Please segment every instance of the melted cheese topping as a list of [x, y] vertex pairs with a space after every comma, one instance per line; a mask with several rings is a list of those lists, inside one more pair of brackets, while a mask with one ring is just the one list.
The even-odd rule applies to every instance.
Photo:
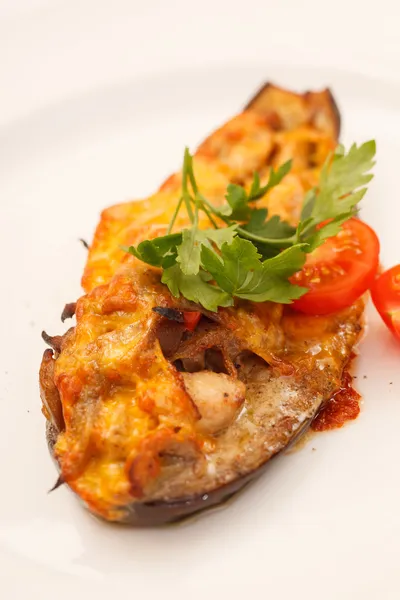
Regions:
[[[155, 332], [160, 318], [151, 310], [155, 305], [168, 306], [175, 302], [160, 281], [160, 273], [120, 250], [120, 246], [133, 244], [163, 234], [179, 199], [181, 178], [179, 173], [170, 177], [152, 197], [117, 205], [103, 211], [89, 254], [82, 281], [86, 294], [77, 303], [75, 329], [65, 338], [55, 363], [54, 382], [60, 394], [66, 429], [59, 435], [55, 450], [64, 478], [94, 511], [110, 519], [118, 519], [123, 506], [146, 495], [166, 464], [171, 455], [192, 461], [201, 470], [202, 458], [211, 455], [216, 442], [213, 437], [203, 435], [196, 426], [199, 416], [197, 408], [186, 391], [180, 374], [163, 355]], [[293, 162], [292, 172], [257, 204], [293, 223], [297, 222], [304, 193], [317, 182], [319, 169], [336, 144], [332, 124], [324, 111], [316, 112], [319, 96], [284, 96], [274, 88], [268, 100], [236, 116], [210, 136], [199, 148], [194, 159], [194, 168], [199, 188], [215, 205], [223, 202], [227, 185], [234, 181], [249, 187], [254, 171], [259, 171], [262, 185], [268, 180], [270, 169], [291, 158]], [[291, 367], [285, 356], [287, 335], [299, 336], [299, 319], [286, 320], [285, 327], [297, 331], [287, 334], [282, 326], [282, 306], [268, 303], [260, 305], [247, 302], [219, 312], [222, 326], [233, 332], [243, 349], [250, 350], [286, 374], [290, 374]], [[177, 229], [189, 224], [183, 209], [176, 222]], [[209, 226], [203, 215], [200, 226]]]

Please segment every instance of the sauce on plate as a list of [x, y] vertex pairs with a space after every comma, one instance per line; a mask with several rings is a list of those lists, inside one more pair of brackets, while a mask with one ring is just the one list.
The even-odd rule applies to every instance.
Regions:
[[361, 395], [352, 387], [353, 378], [350, 373], [346, 370], [343, 375], [341, 386], [339, 390], [335, 393], [321, 409], [311, 424], [312, 431], [321, 431], [338, 428], [342, 427], [347, 421], [356, 419], [360, 412], [360, 405]]

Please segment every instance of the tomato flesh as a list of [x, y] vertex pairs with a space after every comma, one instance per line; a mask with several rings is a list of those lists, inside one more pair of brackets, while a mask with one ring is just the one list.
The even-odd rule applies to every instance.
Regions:
[[370, 288], [374, 280], [379, 264], [379, 241], [374, 231], [367, 225], [358, 219], [352, 218], [344, 224], [338, 235], [325, 241], [324, 244], [308, 255], [306, 263], [302, 270], [291, 278], [292, 283], [309, 288], [308, 292], [292, 304], [295, 309], [308, 314], [327, 314], [339, 311], [351, 305], [365, 292]]
[[400, 264], [381, 274], [375, 281], [371, 289], [371, 294], [374, 304], [383, 320], [390, 330], [400, 339]]
[[190, 312], [184, 312], [184, 325], [186, 329], [190, 331], [194, 331], [201, 317], [201, 312], [196, 311], [192, 311]]

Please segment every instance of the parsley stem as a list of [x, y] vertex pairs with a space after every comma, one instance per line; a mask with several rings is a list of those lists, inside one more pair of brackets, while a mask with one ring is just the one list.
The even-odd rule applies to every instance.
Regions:
[[198, 189], [197, 182], [196, 182], [193, 170], [193, 167], [192, 156], [188, 167], [188, 174], [193, 191], [196, 196], [198, 195]]
[[204, 211], [208, 218], [211, 223], [215, 229], [217, 229], [219, 228], [217, 223], [216, 222], [213, 218], [207, 207], [204, 205], [201, 207], [203, 211]]
[[188, 195], [188, 188], [187, 183], [188, 173], [190, 166], [190, 164], [191, 156], [187, 147], [185, 149], [184, 155], [184, 159], [182, 169], [182, 188], [183, 196]]
[[181, 206], [183, 201], [183, 195], [179, 200], [176, 206], [174, 213], [170, 222], [167, 230], [166, 235], [169, 235], [171, 232], [174, 225]]
[[192, 224], [193, 224], [194, 220], [194, 215], [190, 202], [193, 201], [192, 197], [187, 193], [185, 193], [183, 197], [188, 214], [189, 217]]
[[197, 231], [198, 227], [198, 223], [199, 205], [199, 201], [197, 197], [197, 195], [194, 200], [195, 206], [194, 219], [193, 223], [193, 227], [194, 231]]
[[[185, 150], [182, 179], [182, 186], [184, 194], [187, 194], [189, 201], [194, 202], [197, 212], [197, 216], [192, 217], [193, 213], [189, 207], [186, 197], [185, 199], [187, 210], [192, 223], [195, 221], [196, 228], [198, 224], [198, 210], [200, 209], [204, 211], [214, 228], [218, 230], [218, 225], [211, 215], [210, 210], [205, 205], [207, 202], [204, 197], [200, 195], [194, 173], [193, 168], [193, 158], [190, 154], [187, 147]], [[195, 196], [195, 200], [191, 197], [188, 191], [187, 178], [189, 178]]]
[[[212, 214], [220, 216], [218, 212], [214, 206], [203, 196], [199, 192], [198, 186], [195, 177], [193, 169], [193, 158], [190, 154], [187, 148], [185, 149], [184, 166], [184, 172], [189, 179], [195, 196], [194, 202], [199, 204], [199, 208], [206, 214], [213, 227], [216, 229], [220, 228], [212, 216]], [[187, 190], [187, 179], [185, 182], [186, 188], [182, 188]], [[231, 224], [231, 222], [225, 221], [226, 223]], [[190, 198], [192, 201], [194, 200]]]
[[193, 223], [194, 219], [194, 216], [192, 208], [190, 204], [191, 199], [188, 189], [188, 175], [191, 170], [192, 157], [191, 156], [188, 148], [186, 146], [185, 150], [182, 171], [182, 196], [191, 222]]
[[[290, 247], [296, 242], [296, 235], [294, 235], [289, 238], [267, 238], [251, 233], [240, 227], [237, 227], [237, 231], [240, 236], [245, 238], [251, 241], [255, 241], [259, 243], [267, 244], [277, 248], [282, 249]], [[203, 210], [207, 209], [213, 214], [217, 216], [229, 226], [235, 224], [235, 221], [233, 221], [227, 217], [219, 213], [217, 208], [212, 205], [205, 197], [201, 196], [200, 195], [203, 206]]]
[[211, 213], [217, 216], [230, 225], [233, 224], [230, 220], [223, 216], [219, 214], [217, 207], [213, 206], [204, 196], [201, 196], [202, 203], [208, 208]]
[[210, 211], [207, 207], [206, 204], [206, 200], [201, 194], [197, 193], [196, 196], [198, 199], [200, 203], [200, 208], [207, 216], [209, 220], [215, 229], [218, 229], [219, 227], [215, 220], [214, 220]]
[[[202, 196], [198, 194], [199, 206], [199, 210], [202, 210], [206, 215], [215, 229], [219, 229], [219, 227], [215, 220], [213, 218], [210, 212], [205, 205], [204, 205]], [[190, 201], [194, 204], [195, 204], [195, 200], [191, 197], [190, 196]]]
[[237, 227], [236, 231], [240, 236], [249, 240], [269, 245], [276, 248], [283, 249], [291, 247], [296, 241], [296, 234], [290, 237], [282, 238], [269, 238], [256, 235], [247, 231], [241, 227]]

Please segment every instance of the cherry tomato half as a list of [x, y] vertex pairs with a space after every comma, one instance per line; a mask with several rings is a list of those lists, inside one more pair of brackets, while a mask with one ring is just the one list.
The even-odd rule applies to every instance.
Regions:
[[189, 312], [184, 312], [184, 325], [186, 329], [190, 331], [194, 331], [201, 317], [201, 312], [193, 311]]
[[292, 304], [295, 309], [308, 314], [329, 314], [345, 308], [349, 306], [372, 286], [379, 264], [379, 241], [374, 231], [367, 225], [358, 219], [352, 218], [343, 225], [342, 229], [335, 237], [327, 239], [324, 244], [308, 255], [306, 263], [302, 270], [291, 278], [292, 283], [309, 288], [308, 292]]
[[371, 288], [371, 295], [375, 306], [383, 320], [390, 330], [400, 339], [400, 264], [381, 274], [375, 281]]

